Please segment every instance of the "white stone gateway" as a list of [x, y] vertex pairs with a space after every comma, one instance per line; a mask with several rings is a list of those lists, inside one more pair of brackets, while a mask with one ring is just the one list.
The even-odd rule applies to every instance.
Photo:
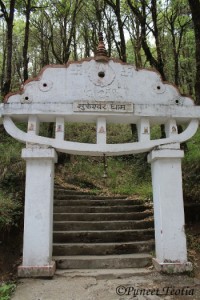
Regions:
[[[155, 266], [160, 270], [178, 272], [191, 270], [192, 266], [187, 259], [187, 252], [185, 230], [182, 184], [181, 161], [185, 153], [180, 149], [180, 143], [187, 141], [195, 134], [199, 126], [200, 110], [189, 97], [181, 96], [176, 87], [167, 83], [162, 82], [160, 75], [155, 71], [144, 69], [137, 70], [134, 66], [111, 59], [105, 56], [102, 39], [96, 57], [79, 62], [75, 62], [64, 65], [52, 65], [45, 67], [37, 78], [27, 81], [20, 92], [7, 95], [4, 103], [0, 107], [0, 117], [7, 132], [14, 138], [27, 144], [21, 153], [27, 164], [26, 176], [25, 211], [23, 261], [18, 270], [19, 276], [53, 276], [55, 269], [55, 264], [52, 260], [52, 236], [54, 165], [57, 159], [57, 152], [95, 156], [110, 156], [149, 152], [148, 160], [152, 167], [152, 176], [155, 226], [156, 256], [154, 260]], [[81, 143], [65, 140], [65, 122], [96, 122], [96, 144]], [[137, 124], [138, 142], [119, 144], [107, 144], [106, 137], [106, 127], [107, 123], [116, 123]], [[55, 138], [44, 137], [39, 135], [40, 122], [55, 122]], [[151, 140], [151, 127], [155, 124], [165, 124], [166, 138]], [[27, 132], [23, 131], [16, 126], [17, 121], [28, 123]], [[186, 129], [179, 134], [177, 128], [177, 124], [186, 124]]]

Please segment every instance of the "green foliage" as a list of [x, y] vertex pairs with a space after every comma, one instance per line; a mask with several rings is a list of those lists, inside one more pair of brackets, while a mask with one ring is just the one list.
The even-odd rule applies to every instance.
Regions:
[[107, 127], [107, 142], [108, 144], [125, 143], [133, 142], [133, 136], [131, 130], [131, 126], [126, 124], [108, 124]]
[[16, 194], [17, 193], [23, 189], [24, 185], [23, 180], [24, 182], [25, 170], [25, 163], [21, 158], [21, 150], [23, 146], [23, 145], [16, 141], [12, 139], [14, 138], [9, 138], [4, 142], [0, 143], [0, 187], [5, 190]]
[[187, 143], [187, 147], [188, 149], [186, 153], [185, 152], [185, 157], [183, 161], [183, 182], [184, 196], [187, 201], [194, 202], [199, 202], [200, 200], [200, 183], [199, 185], [200, 179], [200, 150], [199, 152], [200, 146], [200, 130], [198, 130], [197, 134], [189, 141]]
[[66, 134], [65, 139], [67, 140], [85, 143], [96, 143], [96, 124], [90, 123], [66, 123]]
[[[94, 158], [82, 156], [73, 156], [73, 161], [67, 162], [64, 167], [63, 170], [66, 181], [76, 184], [83, 188], [88, 188], [97, 191], [101, 190], [116, 194], [134, 195], [138, 195], [143, 198], [152, 199], [152, 189], [150, 165], [147, 162], [147, 153], [134, 155], [129, 155], [118, 157], [107, 157], [106, 162], [108, 166], [107, 170], [108, 176], [107, 178], [103, 178], [104, 171], [103, 158], [97, 157]], [[184, 160], [183, 161], [183, 180], [184, 196], [185, 200], [199, 201], [200, 197], [200, 188], [199, 184], [200, 176], [200, 154], [199, 150], [200, 146], [200, 129], [195, 137], [187, 142], [188, 151], [186, 151]], [[96, 133], [94, 124], [67, 124], [67, 137], [76, 141], [85, 142], [95, 142], [96, 136], [95, 138]], [[119, 143], [132, 142], [137, 137], [133, 137], [130, 126], [126, 125], [122, 125], [108, 124], [108, 143]], [[160, 126], [152, 126], [151, 133], [151, 139], [157, 139], [161, 137], [161, 131]]]
[[139, 156], [111, 157], [106, 157], [106, 164], [108, 165], [107, 172], [107, 178], [103, 178], [104, 170], [103, 158], [97, 157], [73, 156], [73, 162], [67, 162], [63, 167], [61, 172], [65, 181], [69, 183], [75, 184], [83, 188], [88, 188], [95, 192], [106, 192], [114, 194], [133, 195], [137, 195], [142, 198], [148, 199], [152, 199], [152, 192], [150, 171], [150, 167], [144, 159], [144, 155], [137, 155]]
[[0, 285], [0, 300], [10, 300], [11, 298], [11, 296], [14, 291], [16, 287], [16, 284], [10, 283], [2, 283], [4, 284]]
[[5, 193], [0, 190], [0, 230], [5, 231], [9, 231], [12, 226], [18, 226], [18, 222], [20, 217], [22, 213], [22, 203], [15, 199], [11, 199], [13, 198], [9, 195], [6, 195]]
[[[24, 184], [25, 163], [21, 160], [21, 149], [23, 145], [7, 135], [4, 130], [0, 130], [0, 137], [1, 141], [0, 146], [0, 229], [3, 231], [9, 231], [13, 226], [17, 226], [21, 215], [22, 215], [22, 204]], [[24, 125], [18, 125], [22, 128]]]

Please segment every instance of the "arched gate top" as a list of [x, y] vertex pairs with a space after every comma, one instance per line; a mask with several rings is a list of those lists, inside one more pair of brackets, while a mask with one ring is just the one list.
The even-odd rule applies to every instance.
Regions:
[[[5, 128], [12, 135], [21, 141], [54, 147], [59, 151], [71, 153], [94, 155], [117, 155], [147, 151], [160, 144], [179, 143], [193, 135], [198, 127], [198, 120], [200, 116], [200, 107], [195, 106], [193, 101], [190, 97], [182, 96], [176, 87], [168, 83], [163, 82], [159, 74], [153, 70], [143, 69], [138, 70], [132, 65], [123, 63], [106, 56], [101, 39], [96, 57], [85, 60], [64, 65], [52, 65], [45, 67], [37, 78], [27, 81], [20, 92], [7, 95], [5, 103], [1, 105], [1, 113]], [[97, 122], [97, 144], [90, 145], [70, 142], [64, 140], [64, 122]], [[136, 124], [138, 129], [138, 142], [134, 143], [115, 145], [107, 145], [106, 140], [106, 123], [125, 123]], [[56, 122], [56, 134], [55, 139], [40, 137], [37, 130], [39, 122]], [[150, 124], [165, 124], [167, 134], [166, 139], [151, 141], [150, 136]], [[13, 121], [28, 121], [28, 132], [24, 133], [15, 127]], [[183, 123], [190, 124], [186, 135], [179, 135], [177, 131], [177, 123]]]

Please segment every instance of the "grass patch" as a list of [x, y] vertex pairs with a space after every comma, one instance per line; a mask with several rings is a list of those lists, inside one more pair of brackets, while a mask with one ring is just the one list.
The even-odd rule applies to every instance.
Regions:
[[0, 300], [10, 300], [11, 298], [12, 293], [13, 293], [16, 288], [16, 284], [12, 283], [4, 283], [0, 285]]
[[104, 170], [103, 157], [97, 157], [73, 156], [73, 162], [68, 161], [61, 169], [62, 177], [65, 178], [66, 182], [77, 185], [81, 188], [87, 188], [94, 192], [107, 192], [111, 194], [132, 195], [137, 195], [143, 198], [148, 199], [152, 199], [152, 193], [151, 180], [150, 167], [146, 161], [145, 155], [140, 155], [136, 156], [114, 157], [106, 157], [107, 171], [107, 178], [103, 178]]

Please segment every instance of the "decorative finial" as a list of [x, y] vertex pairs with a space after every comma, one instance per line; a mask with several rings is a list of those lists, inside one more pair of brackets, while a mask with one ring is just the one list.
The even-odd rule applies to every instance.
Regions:
[[99, 34], [99, 42], [97, 50], [95, 57], [96, 61], [108, 61], [108, 57], [104, 42], [103, 34], [101, 31]]

